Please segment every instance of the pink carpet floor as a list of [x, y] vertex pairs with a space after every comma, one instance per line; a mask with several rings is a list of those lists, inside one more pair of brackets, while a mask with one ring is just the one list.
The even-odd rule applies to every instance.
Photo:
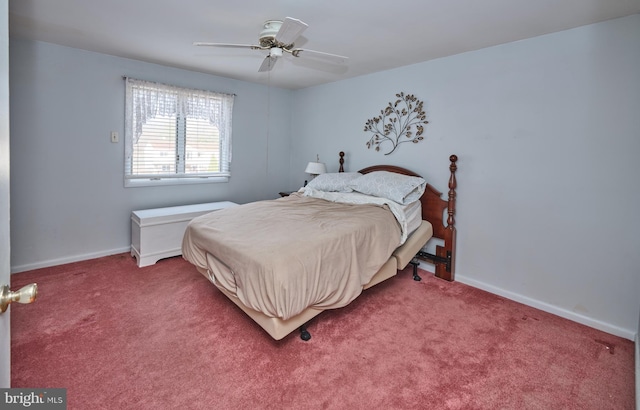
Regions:
[[12, 275], [12, 289], [34, 281], [39, 284], [39, 298], [33, 305], [11, 305], [12, 343], [12, 387], [67, 387], [69, 409], [556, 409], [634, 409], [634, 343], [458, 283], [448, 283], [422, 272], [423, 282], [412, 281], [409, 270], [366, 291], [346, 308], [324, 312], [308, 325], [313, 339], [304, 343], [295, 332], [279, 342], [272, 339], [181, 257], [164, 260], [150, 267], [139, 268], [128, 254], [118, 255]]

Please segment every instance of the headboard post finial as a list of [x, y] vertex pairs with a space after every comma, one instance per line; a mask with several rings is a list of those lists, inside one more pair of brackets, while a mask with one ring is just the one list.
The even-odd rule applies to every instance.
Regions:
[[448, 200], [448, 217], [447, 222], [448, 226], [452, 227], [455, 225], [455, 221], [454, 214], [455, 216], [456, 196], [456, 191], [457, 183], [456, 179], [455, 174], [457, 167], [456, 163], [458, 159], [456, 155], [451, 155], [449, 159], [450, 159], [450, 171]]
[[345, 153], [342, 151], [340, 151], [339, 154], [340, 157], [339, 162], [340, 166], [339, 167], [339, 172], [344, 172], [344, 159]]

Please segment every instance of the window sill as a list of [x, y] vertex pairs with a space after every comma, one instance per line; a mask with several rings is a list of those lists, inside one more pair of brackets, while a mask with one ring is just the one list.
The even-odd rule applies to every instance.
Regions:
[[146, 178], [134, 179], [125, 179], [124, 186], [128, 188], [158, 186], [185, 185], [212, 183], [226, 183], [229, 181], [229, 177], [225, 176], [217, 176], [215, 177], [173, 178], [150, 179]]

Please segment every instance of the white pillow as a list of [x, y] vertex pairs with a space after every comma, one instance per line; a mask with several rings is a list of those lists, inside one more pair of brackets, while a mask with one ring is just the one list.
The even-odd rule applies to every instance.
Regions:
[[406, 205], [416, 201], [422, 196], [426, 187], [426, 181], [420, 177], [409, 176], [386, 171], [377, 171], [365, 174], [351, 182], [350, 186], [353, 190], [361, 193], [390, 199], [402, 205]]
[[306, 185], [309, 187], [318, 190], [328, 192], [353, 192], [349, 185], [355, 179], [362, 176], [362, 174], [355, 172], [342, 172], [340, 173], [325, 173], [317, 176]]

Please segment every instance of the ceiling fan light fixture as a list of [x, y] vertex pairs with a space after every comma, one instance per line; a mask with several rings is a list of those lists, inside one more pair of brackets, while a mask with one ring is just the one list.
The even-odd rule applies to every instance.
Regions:
[[283, 49], [278, 47], [274, 47], [270, 49], [270, 51], [269, 55], [274, 58], [281, 57], [283, 53]]

